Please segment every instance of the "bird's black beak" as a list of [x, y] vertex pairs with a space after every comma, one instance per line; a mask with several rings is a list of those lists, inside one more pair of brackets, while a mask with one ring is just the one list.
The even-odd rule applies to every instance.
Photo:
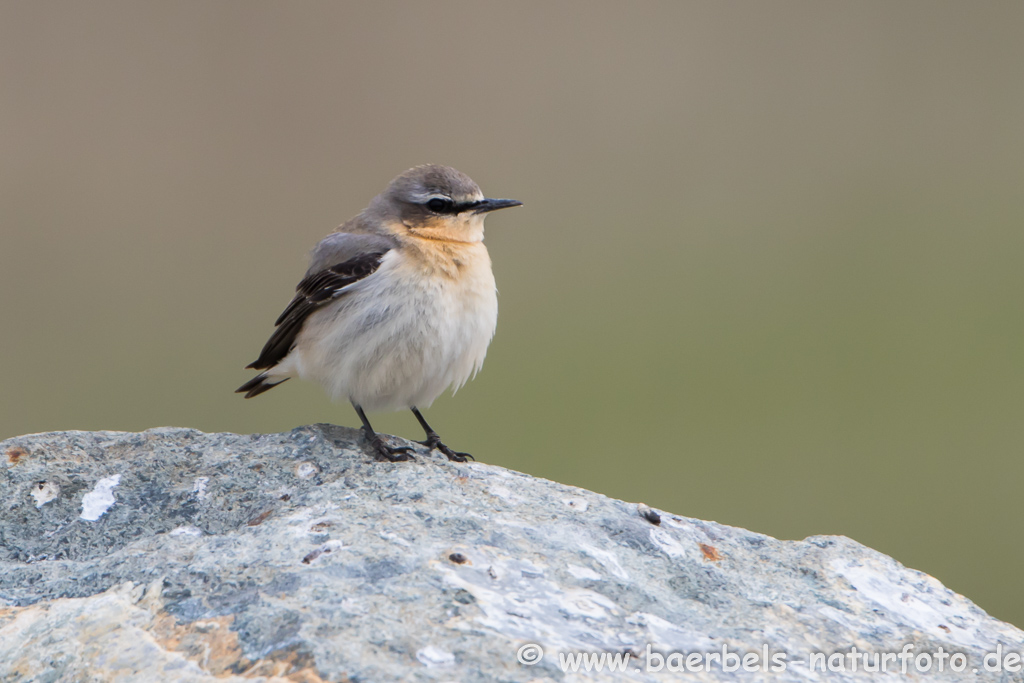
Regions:
[[474, 213], [479, 214], [485, 213], [509, 207], [521, 206], [523, 202], [512, 199], [484, 199], [477, 203], [474, 209]]

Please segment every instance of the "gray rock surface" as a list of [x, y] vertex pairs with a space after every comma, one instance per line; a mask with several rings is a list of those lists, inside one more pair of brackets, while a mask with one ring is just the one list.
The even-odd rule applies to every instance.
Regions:
[[[990, 617], [936, 580], [843, 537], [813, 537], [797, 543], [658, 511], [481, 463], [458, 464], [422, 452], [413, 463], [372, 462], [355, 430], [318, 424], [281, 434], [243, 436], [164, 428], [141, 433], [67, 432], [20, 437], [0, 443], [0, 681], [326, 681], [837, 680], [1021, 680], [1013, 658], [1024, 650], [1024, 632]], [[564, 671], [560, 661], [579, 652], [630, 655], [624, 672]], [[850, 651], [896, 654], [909, 645], [908, 673], [902, 674], [899, 659], [887, 661], [887, 673], [866, 672]], [[941, 653], [963, 653], [965, 670], [950, 671], [951, 658], [937, 671]], [[985, 656], [999, 647], [1003, 671], [986, 671]], [[701, 671], [671, 672], [688, 663], [684, 655], [701, 657]], [[725, 671], [744, 655], [751, 670]], [[738, 659], [710, 660], [724, 648]]]

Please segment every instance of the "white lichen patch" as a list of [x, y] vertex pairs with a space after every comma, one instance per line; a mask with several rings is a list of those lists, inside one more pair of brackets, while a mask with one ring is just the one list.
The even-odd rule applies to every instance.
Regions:
[[580, 550], [594, 558], [597, 561], [614, 576], [620, 579], [629, 581], [630, 575], [622, 566], [613, 552], [580, 542], [578, 546]]
[[585, 499], [578, 497], [574, 497], [570, 498], [567, 498], [562, 501], [567, 507], [579, 512], [584, 512], [589, 508], [589, 504]]
[[687, 549], [671, 532], [657, 527], [650, 530], [650, 535], [651, 541], [670, 557], [683, 559], [689, 554], [696, 557], [697, 551], [696, 545], [689, 553]]
[[307, 461], [305, 461], [298, 464], [295, 471], [297, 477], [303, 480], [311, 478], [320, 472], [320, 468], [314, 463]]
[[831, 568], [850, 583], [859, 594], [887, 612], [890, 621], [904, 624], [920, 631], [967, 648], [991, 649], [995, 647], [995, 639], [978, 638], [978, 629], [985, 616], [961, 597], [948, 590], [932, 577], [921, 573], [919, 582], [907, 582], [905, 569], [883, 562], [854, 562], [836, 559], [832, 561]]
[[200, 499], [207, 497], [206, 488], [209, 481], [209, 477], [199, 477], [194, 480], [192, 490]]
[[93, 490], [84, 495], [82, 501], [82, 510], [80, 518], [87, 521], [97, 521], [116, 501], [112, 492], [120, 483], [120, 474], [100, 479], [96, 484]]
[[602, 580], [601, 575], [591, 569], [570, 563], [566, 568], [567, 570], [573, 577], [584, 580]]
[[487, 488], [488, 493], [513, 504], [521, 502], [521, 498], [512, 493], [512, 491], [506, 487], [501, 485], [493, 484]]
[[46, 481], [41, 481], [32, 487], [31, 491], [31, 495], [35, 501], [35, 506], [39, 508], [58, 497], [60, 492], [60, 486], [54, 482]]
[[473, 595], [476, 609], [449, 622], [450, 627], [462, 630], [492, 629], [512, 638], [542, 643], [557, 650], [594, 648], [600, 643], [618, 645], [612, 625], [621, 614], [612, 600], [594, 591], [562, 585], [540, 573], [540, 568], [532, 563], [506, 555], [495, 548], [481, 548], [476, 551], [475, 566], [436, 562], [432, 563], [448, 584], [464, 589]]
[[383, 531], [378, 534], [380, 538], [384, 539], [406, 548], [412, 548], [413, 546], [410, 542], [393, 533]]
[[628, 621], [644, 627], [647, 633], [646, 638], [655, 648], [664, 650], [689, 652], [700, 651], [711, 651], [721, 644], [699, 632], [684, 627], [649, 613], [639, 612], [630, 616]]
[[343, 612], [353, 615], [365, 615], [370, 611], [366, 604], [361, 600], [354, 598], [346, 597], [341, 600], [340, 607]]
[[455, 658], [453, 654], [433, 645], [429, 645], [417, 651], [416, 657], [421, 663], [428, 667], [436, 667], [449, 666], [454, 664]]

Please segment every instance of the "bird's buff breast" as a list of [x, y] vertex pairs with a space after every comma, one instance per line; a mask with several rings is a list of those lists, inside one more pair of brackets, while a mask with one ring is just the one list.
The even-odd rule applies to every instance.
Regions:
[[376, 273], [357, 284], [336, 302], [315, 314], [305, 324], [294, 353], [299, 377], [320, 382], [333, 400], [353, 401], [369, 411], [396, 410], [413, 406], [426, 407], [449, 386], [460, 387], [481, 367], [496, 325], [497, 307], [495, 285], [487, 252], [481, 243], [462, 250], [456, 262], [440, 253], [443, 268], [415, 253], [389, 252]]

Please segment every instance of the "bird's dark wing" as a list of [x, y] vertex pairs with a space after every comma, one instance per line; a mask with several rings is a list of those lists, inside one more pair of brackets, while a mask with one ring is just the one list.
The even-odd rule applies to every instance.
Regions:
[[[259, 358], [246, 367], [254, 369], [266, 369], [275, 366], [292, 350], [295, 340], [305, 321], [311, 313], [343, 294], [345, 288], [375, 272], [391, 246], [385, 242], [378, 242], [341, 262], [316, 270], [311, 269], [296, 288], [296, 295], [276, 321], [276, 329], [261, 351]], [[318, 265], [317, 260], [323, 261], [322, 246], [314, 254], [314, 266]], [[340, 250], [348, 256], [353, 249]], [[333, 251], [339, 251], [336, 244]]]

